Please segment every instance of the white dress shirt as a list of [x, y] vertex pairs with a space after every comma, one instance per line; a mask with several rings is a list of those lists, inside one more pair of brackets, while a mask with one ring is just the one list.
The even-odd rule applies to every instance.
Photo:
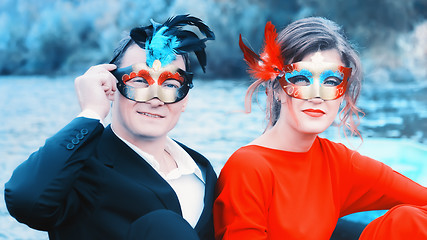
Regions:
[[134, 145], [123, 139], [116, 134], [118, 137], [137, 153], [155, 169], [159, 175], [165, 179], [174, 190], [178, 198], [180, 204], [183, 217], [194, 228], [196, 225], [204, 207], [205, 177], [201, 170], [188, 153], [174, 141], [168, 137], [166, 143], [166, 150], [173, 158], [178, 166], [167, 174], [160, 171], [160, 166], [157, 160], [151, 155], [141, 150]]
[[[205, 179], [205, 172], [202, 171], [188, 153], [174, 141], [168, 137], [166, 143], [165, 150], [170, 154], [177, 164], [177, 168], [166, 174], [160, 171], [160, 166], [157, 160], [151, 155], [141, 150], [137, 147], [119, 136], [115, 132], [115, 135], [125, 143], [138, 154], [152, 167], [156, 170], [158, 174], [164, 178], [174, 190], [178, 198], [180, 204], [183, 217], [193, 228], [196, 226], [204, 207]], [[98, 114], [90, 110], [85, 110], [78, 115], [78, 117], [83, 117], [97, 119], [103, 124], [103, 123]]]

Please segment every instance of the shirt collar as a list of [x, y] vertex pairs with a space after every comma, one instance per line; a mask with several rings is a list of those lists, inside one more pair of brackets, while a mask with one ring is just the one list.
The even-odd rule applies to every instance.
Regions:
[[120, 139], [139, 155], [152, 167], [166, 180], [172, 180], [177, 179], [184, 175], [189, 175], [194, 174], [205, 184], [205, 180], [201, 170], [189, 154], [173, 140], [169, 137], [167, 137], [165, 146], [165, 150], [171, 155], [177, 164], [177, 168], [171, 171], [167, 174], [160, 172], [160, 166], [157, 160], [150, 154], [140, 149], [131, 143], [121, 137], [115, 133], [116, 136]]

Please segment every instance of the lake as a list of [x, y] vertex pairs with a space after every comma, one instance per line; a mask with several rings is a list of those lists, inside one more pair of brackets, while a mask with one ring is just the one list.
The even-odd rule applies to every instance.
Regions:
[[[4, 201], [4, 184], [10, 177], [14, 168], [27, 158], [30, 154], [43, 144], [45, 140], [65, 125], [79, 113], [79, 106], [74, 89], [73, 76], [54, 78], [39, 76], [0, 76], [0, 235], [0, 239], [47, 239], [47, 233], [32, 230], [9, 216]], [[371, 84], [362, 90], [359, 106], [367, 113], [360, 127], [365, 142], [359, 148], [361, 153], [375, 158], [384, 162], [423, 185], [427, 185], [427, 147], [427, 85], [401, 85], [385, 84], [377, 85]], [[245, 91], [249, 82], [241, 80], [210, 80], [204, 81], [196, 79], [190, 94], [189, 103], [176, 128], [171, 132], [171, 136], [203, 154], [211, 161], [218, 174], [228, 157], [238, 148], [248, 143], [263, 131], [265, 124], [264, 114], [260, 107], [264, 108], [262, 94], [258, 104], [254, 101], [252, 114], [243, 114]], [[357, 148], [361, 142], [343, 139], [337, 128], [330, 128], [323, 135]], [[353, 214], [349, 218], [364, 221], [368, 221], [378, 216], [381, 212]]]

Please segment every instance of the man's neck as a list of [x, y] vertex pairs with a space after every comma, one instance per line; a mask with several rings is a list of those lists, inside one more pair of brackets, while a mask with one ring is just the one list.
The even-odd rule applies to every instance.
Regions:
[[123, 131], [117, 131], [113, 124], [111, 125], [112, 129], [115, 134], [116, 135], [121, 139], [126, 141], [131, 144], [135, 146], [139, 149], [147, 153], [156, 157], [158, 155], [163, 153], [165, 149], [167, 139], [167, 135], [161, 136], [151, 137], [134, 135], [123, 133]]

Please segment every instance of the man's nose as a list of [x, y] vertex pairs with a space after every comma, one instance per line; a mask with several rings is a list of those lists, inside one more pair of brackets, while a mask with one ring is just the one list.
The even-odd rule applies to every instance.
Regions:
[[147, 101], [147, 103], [149, 103], [152, 107], [156, 107], [164, 105], [165, 103], [162, 101], [156, 96]]

